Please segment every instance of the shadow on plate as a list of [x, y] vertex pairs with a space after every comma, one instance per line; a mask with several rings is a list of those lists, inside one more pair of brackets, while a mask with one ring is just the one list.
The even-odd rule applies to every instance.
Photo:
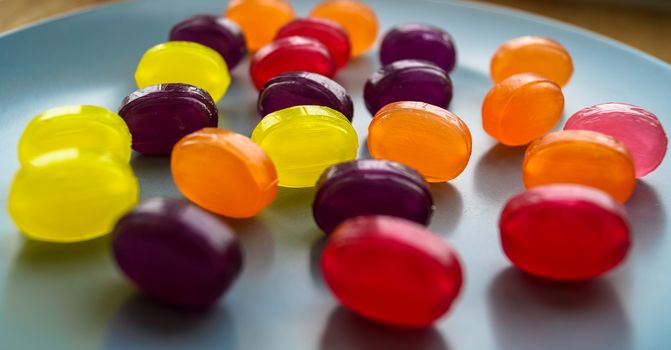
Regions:
[[449, 349], [447, 342], [435, 328], [419, 329], [409, 329], [392, 327], [372, 322], [355, 314], [341, 306], [336, 306], [332, 311], [329, 317], [320, 341], [320, 350], [361, 350], [365, 349], [378, 350], [402, 350], [411, 349], [434, 350], [444, 350]]
[[448, 183], [435, 183], [430, 185], [430, 189], [433, 195], [435, 210], [431, 221], [430, 226], [435, 232], [443, 234], [451, 234], [458, 226], [463, 210], [463, 201], [459, 190], [454, 186]]
[[273, 238], [268, 231], [269, 230], [265, 223], [256, 217], [245, 219], [235, 219], [218, 216], [218, 218], [232, 228], [239, 240], [243, 250], [243, 265], [242, 276], [255, 280], [259, 280], [271, 267], [275, 257], [275, 244]]
[[498, 203], [506, 200], [513, 195], [522, 192], [524, 189], [522, 178], [522, 163], [526, 146], [514, 147], [510, 147], [497, 143], [484, 154], [478, 161], [475, 171], [475, 186], [477, 191], [487, 199]]
[[324, 235], [315, 239], [315, 240], [310, 249], [310, 271], [312, 282], [318, 287], [322, 289], [327, 288], [323, 279], [320, 266], [321, 256], [324, 249], [328, 240], [328, 236]]
[[654, 247], [656, 242], [665, 231], [666, 224], [665, 207], [657, 192], [654, 188], [645, 182], [638, 180], [635, 192], [625, 205], [627, 210], [632, 230], [633, 239], [635, 240], [634, 249], [640, 248], [645, 249]]
[[166, 197], [183, 198], [181, 194], [175, 185], [171, 175], [170, 162], [170, 155], [160, 156], [152, 156], [139, 154], [135, 153], [130, 163], [137, 178], [140, 186], [142, 199], [157, 197]]
[[489, 287], [488, 298], [492, 324], [499, 349], [562, 349], [601, 349], [614, 350], [631, 348], [631, 333], [629, 320], [621, 301], [613, 288], [607, 280], [599, 279], [583, 282], [557, 282], [545, 280], [528, 275], [509, 266], [498, 274]]

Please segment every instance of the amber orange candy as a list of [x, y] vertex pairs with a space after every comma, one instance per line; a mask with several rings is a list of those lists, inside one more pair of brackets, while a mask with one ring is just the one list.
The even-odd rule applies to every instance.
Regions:
[[320, 3], [312, 9], [310, 16], [328, 19], [341, 25], [349, 35], [351, 43], [351, 56], [354, 57], [366, 52], [374, 43], [378, 32], [378, 20], [374, 11], [367, 5], [361, 1], [353, 0], [327, 0]]
[[634, 164], [631, 156], [625, 145], [611, 136], [596, 132], [584, 130], [566, 130], [550, 133], [530, 145], [525, 154], [523, 165], [523, 178], [526, 188], [531, 188], [542, 185], [557, 183], [570, 183], [584, 185], [600, 189], [608, 193], [620, 202], [625, 202], [635, 190], [636, 180]]
[[465, 168], [471, 155], [472, 141], [470, 132], [467, 126], [459, 117], [444, 109], [427, 103], [402, 101], [388, 104], [377, 112], [369, 127], [368, 144], [369, 151], [373, 158], [391, 160], [404, 164], [413, 168], [423, 175], [427, 182], [445, 182], [457, 177]]
[[547, 78], [561, 86], [565, 86], [570, 79], [573, 72], [573, 63], [570, 55], [566, 49], [559, 43], [551, 39], [534, 36], [525, 36], [508, 41], [498, 48], [493, 57], [490, 64], [490, 71], [493, 80], [498, 83], [513, 75], [521, 73], [534, 73]]
[[560, 119], [564, 108], [564, 98], [561, 88], [550, 80], [534, 74], [518, 74], [505, 79], [490, 90], [484, 100], [482, 108], [482, 121], [484, 130], [491, 136], [506, 145], [512, 146], [525, 145], [547, 133], [555, 126]]
[[263, 149], [243, 135], [227, 130], [215, 128], [205, 128], [183, 137], [173, 148], [171, 160], [171, 168], [174, 181], [183, 195], [196, 204], [210, 211], [221, 215], [238, 218], [247, 218], [255, 215], [272, 202], [276, 195], [278, 181], [275, 167]]
[[249, 51], [253, 52], [271, 42], [279, 29], [281, 27], [296, 16], [292, 7], [287, 1], [281, 0], [233, 0], [229, 3], [226, 13], [226, 17], [238, 24], [243, 32], [247, 45]]

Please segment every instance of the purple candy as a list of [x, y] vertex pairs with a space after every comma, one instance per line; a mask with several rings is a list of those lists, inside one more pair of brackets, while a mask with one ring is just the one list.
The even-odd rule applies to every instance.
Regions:
[[119, 115], [126, 121], [132, 136], [132, 148], [139, 153], [157, 155], [170, 153], [173, 147], [182, 137], [205, 127], [216, 127], [218, 123], [218, 112], [215, 103], [207, 92], [197, 87], [184, 84], [160, 84], [137, 90], [125, 98], [119, 111]]
[[385, 65], [404, 59], [412, 59], [425, 60], [433, 63], [440, 67], [448, 73], [453, 70], [456, 63], [456, 52], [454, 43], [451, 36], [446, 32], [438, 28], [432, 26], [421, 24], [405, 24], [393, 28], [384, 36], [380, 50], [380, 59], [382, 64]]
[[198, 207], [183, 200], [156, 198], [144, 202], [120, 219], [113, 232], [113, 255], [120, 269], [142, 290], [149, 295], [168, 303], [188, 307], [206, 307], [216, 302], [237, 277], [242, 267], [242, 254], [237, 238], [230, 228], [214, 217]]
[[412, 101], [423, 102], [447, 109], [452, 99], [453, 89], [452, 83], [446, 71], [435, 65], [426, 61], [414, 60], [400, 60], [385, 66], [373, 73], [366, 83], [364, 90], [364, 98], [368, 111], [374, 115], [380, 109], [391, 102], [404, 101]]
[[365, 215], [385, 215], [399, 217], [414, 221], [420, 224], [427, 225], [433, 212], [433, 201], [432, 196], [422, 176], [413, 169], [395, 162], [383, 160], [367, 159], [343, 163], [332, 166], [323, 173], [317, 184], [318, 189], [313, 205], [313, 216], [318, 226], [326, 233], [330, 233], [342, 222], [350, 218]]
[[301, 105], [316, 105], [329, 107], [340, 112], [351, 121], [353, 116], [353, 104], [351, 99], [346, 90], [336, 82], [322, 75], [308, 72], [289, 72], [277, 76], [268, 81], [260, 91], [257, 104], [258, 113], [262, 117], [275, 111], [294, 106]]
[[174, 41], [189, 41], [199, 43], [215, 50], [223, 57], [227, 64], [229, 70], [231, 70], [247, 55], [246, 41], [240, 28], [236, 23], [225, 18], [211, 15], [195, 15], [175, 25], [171, 30], [169, 40]]

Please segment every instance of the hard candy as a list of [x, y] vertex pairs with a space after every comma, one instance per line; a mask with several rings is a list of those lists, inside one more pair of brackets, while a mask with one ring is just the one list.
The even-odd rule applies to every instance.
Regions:
[[492, 58], [490, 65], [490, 70], [493, 81], [498, 83], [513, 75], [521, 73], [533, 73], [544, 77], [554, 82], [560, 86], [565, 86], [570, 79], [573, 72], [573, 63], [569, 52], [558, 42], [548, 38], [533, 36], [525, 36], [510, 40], [499, 47]]
[[452, 38], [448, 33], [441, 29], [430, 25], [413, 23], [396, 26], [387, 32], [384, 37], [380, 46], [380, 60], [383, 65], [387, 65], [396, 61], [407, 59], [415, 59], [428, 61], [438, 66], [449, 73], [454, 69], [457, 59], [455, 45]]
[[338, 69], [344, 67], [350, 59], [351, 48], [349, 36], [343, 27], [337, 23], [329, 20], [318, 18], [302, 18], [300, 19], [295, 19], [281, 27], [276, 34], [275, 40], [292, 36], [300, 36], [315, 39], [324, 45], [328, 50]]
[[289, 2], [282, 0], [232, 0], [229, 4], [226, 11], [226, 17], [235, 22], [240, 26], [244, 34], [249, 51], [253, 52], [270, 43], [273, 39], [278, 29], [295, 17], [295, 13]]
[[310, 16], [327, 19], [335, 22], [341, 25], [347, 32], [351, 41], [351, 55], [355, 57], [360, 55], [367, 51], [374, 43], [378, 32], [378, 20], [376, 15], [372, 8], [360, 1], [352, 0], [326, 0], [316, 5], [310, 12]]

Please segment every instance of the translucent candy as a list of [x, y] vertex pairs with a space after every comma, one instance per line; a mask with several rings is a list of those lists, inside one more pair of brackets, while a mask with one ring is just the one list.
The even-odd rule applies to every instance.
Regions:
[[351, 41], [351, 55], [354, 57], [358, 56], [365, 52], [374, 44], [378, 30], [378, 21], [375, 12], [363, 2], [355, 0], [326, 0], [315, 6], [310, 13], [310, 16], [327, 19], [335, 22], [341, 25], [347, 32]]
[[294, 11], [289, 2], [282, 0], [233, 0], [229, 3], [226, 13], [226, 17], [237, 23], [241, 28], [245, 37], [249, 51], [253, 52], [270, 43], [273, 39], [278, 29], [295, 17]]
[[96, 152], [107, 153], [117, 157], [121, 161], [127, 163], [131, 156], [131, 134], [123, 119], [115, 113], [101, 107], [80, 105], [72, 105], [53, 108], [38, 115], [29, 122], [20, 138], [18, 146], [18, 156], [21, 164], [26, 165], [36, 158], [53, 151], [70, 148], [76, 148]]
[[114, 230], [112, 246], [114, 258], [122, 271], [142, 290], [149, 295], [165, 302], [183, 306], [200, 308], [212, 305], [233, 283], [242, 269], [243, 257], [238, 241], [233, 231], [221, 221], [188, 202], [174, 199], [155, 198], [140, 204], [132, 211], [119, 220]]
[[109, 233], [117, 220], [137, 203], [139, 189], [137, 181], [129, 165], [108, 154], [70, 148], [47, 153], [33, 159], [19, 170], [14, 179], [9, 192], [8, 209], [11, 217], [23, 233], [31, 239], [54, 242], [76, 242], [95, 238]]
[[368, 147], [370, 153], [374, 158], [392, 160], [409, 166], [420, 172], [428, 182], [445, 182], [458, 176], [465, 168], [468, 163], [471, 153], [472, 141], [470, 132], [466, 124], [458, 117], [445, 109], [424, 103], [404, 101], [388, 104], [377, 113], [369, 126]]
[[549, 132], [560, 121], [564, 106], [564, 98], [561, 88], [551, 81], [534, 74], [517, 74], [506, 79], [496, 85], [486, 96], [482, 108], [482, 122], [484, 130], [491, 136], [506, 145], [511, 146], [525, 145]]
[[608, 193], [620, 202], [625, 202], [635, 190], [636, 180], [633, 161], [629, 152], [623, 144], [610, 136], [596, 132], [583, 130], [568, 130], [550, 133], [532, 143], [526, 151], [523, 164], [523, 177], [526, 188], [532, 188], [542, 185], [558, 183], [571, 183], [594, 187]]
[[266, 152], [245, 136], [227, 130], [215, 128], [206, 128], [188, 135], [179, 141], [173, 149], [171, 160], [172, 176], [179, 190], [189, 199], [203, 208], [221, 215], [238, 218], [247, 218], [255, 215], [273, 201], [277, 191], [277, 175], [274, 167]]
[[455, 252], [448, 244], [419, 224], [399, 218], [380, 216], [364, 216], [351, 219], [341, 224], [330, 237], [324, 249], [321, 260], [322, 275], [331, 291], [343, 305], [362, 316], [375, 321], [396, 326], [415, 327], [427, 327], [447, 312], [458, 295], [462, 284], [462, 275], [461, 266]]
[[554, 82], [560, 86], [565, 86], [570, 79], [573, 72], [573, 65], [571, 57], [567, 50], [560, 44], [553, 40], [547, 38], [532, 36], [525, 36], [510, 40], [497, 49], [490, 63], [490, 70], [493, 81], [498, 83], [513, 75], [521, 73], [533, 73], [544, 77]]
[[252, 140], [261, 146], [268, 154], [276, 167], [279, 179], [279, 185], [285, 187], [311, 187], [315, 185], [319, 177], [325, 169], [334, 164], [352, 160], [356, 157], [358, 146], [358, 138], [356, 132], [347, 118], [337, 111], [324, 106], [294, 106], [268, 114], [257, 126], [252, 133]]
[[328, 50], [336, 65], [336, 68], [343, 68], [350, 59], [351, 50], [349, 37], [344, 28], [335, 22], [329, 20], [317, 18], [303, 18], [301, 19], [295, 19], [283, 26], [277, 33], [275, 40], [292, 36], [300, 36], [315, 39], [324, 45]]
[[135, 75], [135, 79], [139, 88], [143, 88], [148, 86], [169, 83], [182, 83], [196, 86], [208, 92], [215, 102], [220, 100], [228, 88], [231, 80], [226, 63], [220, 54], [208, 47], [194, 42], [174, 41], [156, 45], [145, 52], [138, 65]]
[[668, 140], [662, 125], [657, 117], [652, 113], [640, 107], [623, 103], [605, 103], [582, 109], [569, 118], [564, 126], [564, 130], [590, 130], [600, 132], [614, 137], [626, 145], [633, 158], [637, 177], [642, 177], [655, 170], [663, 161], [667, 148]]
[[505, 253], [515, 266], [531, 274], [547, 278], [561, 280], [580, 280], [596, 277], [619, 265], [624, 259], [630, 247], [630, 235], [624, 208], [614, 199], [606, 193], [591, 187], [565, 184], [556, 184], [536, 187], [510, 199], [504, 207], [499, 223], [502, 247]]
[[428, 61], [438, 66], [449, 73], [454, 69], [457, 60], [455, 46], [451, 36], [446, 32], [439, 28], [433, 26], [422, 24], [403, 24], [395, 27], [388, 31], [385, 35], [380, 46], [380, 62], [385, 65], [404, 59], [415, 59]]

